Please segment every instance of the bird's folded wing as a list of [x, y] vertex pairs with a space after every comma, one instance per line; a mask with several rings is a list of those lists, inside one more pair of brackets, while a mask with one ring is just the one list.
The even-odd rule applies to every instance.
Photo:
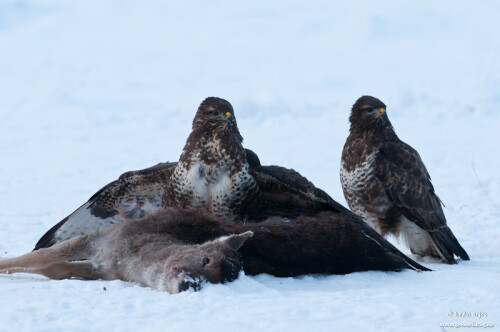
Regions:
[[435, 192], [430, 180], [430, 177], [418, 153], [408, 145], [401, 142], [395, 143], [385, 143], [381, 148], [376, 161], [376, 174], [393, 202], [408, 219], [414, 222], [420, 227], [428, 231], [434, 231], [442, 227], [446, 226], [446, 220], [442, 208], [442, 204]]
[[305, 215], [314, 214], [321, 211], [349, 211], [344, 207], [335, 201], [327, 194], [322, 190], [317, 187], [296, 171], [278, 166], [261, 166], [251, 168], [251, 173], [258, 185], [262, 194], [262, 202], [260, 212], [258, 219], [276, 215], [284, 217], [294, 218], [300, 215]]

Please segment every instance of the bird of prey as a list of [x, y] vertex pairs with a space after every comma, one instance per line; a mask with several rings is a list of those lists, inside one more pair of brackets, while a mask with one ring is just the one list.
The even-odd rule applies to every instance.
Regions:
[[153, 212], [161, 207], [198, 207], [203, 208], [220, 218], [232, 220], [241, 215], [241, 207], [252, 200], [253, 196], [259, 194], [257, 184], [250, 174], [246, 155], [231, 104], [223, 99], [210, 96], [201, 103], [194, 118], [191, 133], [188, 138], [178, 163], [164, 163], [142, 171], [125, 173], [117, 180], [107, 185], [90, 198], [86, 203], [56, 225], [43, 236], [37, 244], [35, 249], [47, 246], [78, 235], [87, 234], [99, 229], [123, 221], [118, 212], [120, 207], [131, 217], [140, 217]]
[[465, 260], [469, 260], [469, 256], [459, 243], [447, 224], [441, 201], [435, 192], [428, 171], [416, 150], [398, 138], [387, 115], [385, 103], [371, 96], [362, 96], [353, 105], [350, 116], [350, 133], [343, 148], [340, 175], [344, 195], [352, 211], [360, 216], [381, 235], [391, 233], [397, 236], [402, 235], [412, 253], [422, 256], [432, 256], [450, 264], [456, 263], [454, 255], [458, 256]]
[[224, 99], [209, 97], [201, 103], [193, 121], [192, 131], [188, 138], [179, 161], [162, 163], [143, 170], [126, 172], [97, 192], [84, 204], [49, 230], [36, 244], [35, 249], [47, 247], [73, 237], [89, 233], [122, 221], [119, 211], [131, 218], [140, 218], [152, 213], [160, 208], [174, 207], [181, 208], [200, 208], [222, 219], [234, 222], [243, 222], [248, 219], [261, 220], [274, 215], [290, 218], [326, 210], [335, 211], [343, 211], [347, 210], [295, 171], [276, 166], [261, 166], [257, 155], [249, 150], [244, 149], [231, 104]]

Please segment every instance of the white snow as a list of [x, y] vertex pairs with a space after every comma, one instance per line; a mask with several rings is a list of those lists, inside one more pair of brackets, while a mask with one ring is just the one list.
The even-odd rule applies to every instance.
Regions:
[[[449, 225], [472, 259], [452, 266], [422, 261], [435, 272], [417, 273], [410, 271], [398, 273], [368, 272], [339, 276], [304, 276], [299, 278], [243, 277], [228, 285], [208, 285], [201, 291], [171, 295], [119, 281], [52, 280], [24, 274], [0, 275], [0, 331], [136, 331], [228, 331], [311, 331], [350, 330], [434, 331], [443, 330], [439, 324], [500, 323], [500, 177], [500, 109], [500, 4], [496, 1], [445, 0], [432, 2], [404, 1], [225, 1], [33, 0], [1, 0], [0, 9], [0, 257], [13, 257], [30, 251], [43, 233], [86, 201], [93, 193], [126, 171], [148, 167], [180, 156], [198, 105], [207, 96], [223, 97], [232, 103], [245, 146], [258, 153], [262, 162], [294, 168], [345, 205], [339, 179], [340, 155], [348, 130], [348, 117], [351, 105], [363, 93], [377, 96], [388, 105], [388, 115], [400, 137], [419, 151], [430, 173], [437, 192], [444, 203]], [[410, 254], [402, 243], [398, 248]]]

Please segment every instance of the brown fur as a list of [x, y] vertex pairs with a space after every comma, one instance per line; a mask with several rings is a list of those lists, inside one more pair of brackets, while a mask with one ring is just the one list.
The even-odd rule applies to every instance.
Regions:
[[172, 221], [181, 222], [189, 221], [193, 216], [192, 212], [176, 210], [160, 219], [130, 220], [94, 233], [67, 240], [48, 248], [41, 249], [16, 258], [8, 258], [0, 259], [0, 273], [13, 273], [20, 272], [40, 274], [53, 279], [77, 278], [110, 280], [117, 279], [136, 282], [154, 289], [176, 293], [190, 288], [199, 289], [203, 282], [220, 283], [234, 280], [241, 269], [240, 256], [237, 251], [245, 240], [253, 234], [250, 232], [190, 245], [169, 234], [167, 225]]
[[255, 235], [246, 241], [240, 249], [245, 273], [251, 275], [266, 273], [280, 277], [314, 273], [329, 274], [343, 274], [359, 271], [374, 270], [395, 271], [405, 269], [429, 270], [410, 259], [352, 213], [343, 213], [323, 212], [313, 216], [303, 216], [293, 220], [277, 217], [273, 217], [259, 223], [231, 224], [209, 217], [205, 212], [199, 211], [181, 218], [169, 218], [171, 210], [157, 212], [144, 221], [163, 220], [170, 220], [162, 224], [172, 236], [190, 243], [200, 243], [223, 235], [251, 231]]

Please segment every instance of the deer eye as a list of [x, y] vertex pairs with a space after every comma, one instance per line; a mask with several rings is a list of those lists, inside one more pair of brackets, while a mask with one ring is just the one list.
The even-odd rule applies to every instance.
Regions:
[[210, 263], [210, 259], [208, 257], [204, 257], [202, 263], [203, 266], [205, 266]]

